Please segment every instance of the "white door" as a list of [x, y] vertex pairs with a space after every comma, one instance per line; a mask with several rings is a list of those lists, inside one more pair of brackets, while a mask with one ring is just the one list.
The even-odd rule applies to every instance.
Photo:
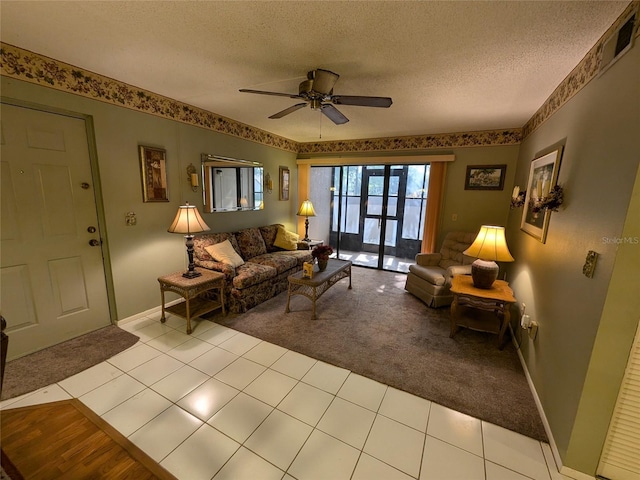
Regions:
[[597, 472], [599, 476], [614, 480], [640, 480], [640, 321], [637, 331], [612, 417], [600, 462]]
[[80, 119], [2, 103], [1, 108], [1, 190], [0, 311], [7, 322], [6, 332], [9, 336], [8, 359], [16, 358], [110, 324], [110, 319], [102, 254], [85, 121]]

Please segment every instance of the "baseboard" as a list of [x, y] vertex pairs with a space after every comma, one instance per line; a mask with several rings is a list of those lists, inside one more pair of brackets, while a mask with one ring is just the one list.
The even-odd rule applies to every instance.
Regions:
[[586, 478], [593, 480], [593, 477], [588, 476], [584, 477], [585, 474], [575, 471], [574, 472], [584, 476], [582, 477], [576, 477], [568, 473], [564, 473], [564, 470], [572, 470], [563, 467], [561, 458], [556, 444], [546, 415], [534, 384], [530, 375], [519, 345], [516, 340], [512, 327], [509, 323], [509, 328], [511, 331], [511, 335], [512, 341], [515, 347], [531, 392], [538, 411], [540, 415], [545, 431], [549, 440], [549, 444], [554, 460], [559, 472], [577, 480], [586, 480]]
[[[117, 321], [116, 324], [119, 325], [125, 324], [142, 318], [156, 315], [161, 313], [162, 309], [161, 305], [148, 310]], [[182, 297], [166, 303], [165, 306], [171, 306], [182, 301], [183, 301]]]
[[597, 478], [579, 471], [577, 471], [567, 467], [561, 467], [560, 473], [565, 476], [575, 480], [594, 480]]

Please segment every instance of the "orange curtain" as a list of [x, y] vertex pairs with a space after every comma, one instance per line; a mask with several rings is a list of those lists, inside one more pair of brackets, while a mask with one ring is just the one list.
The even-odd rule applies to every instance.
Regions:
[[446, 168], [446, 162], [434, 162], [430, 164], [430, 172], [426, 210], [422, 245], [421, 250], [422, 253], [433, 253], [436, 248], [439, 222], [444, 190], [444, 184]]
[[[293, 204], [294, 208], [293, 214], [297, 212], [303, 201], [309, 199], [310, 185], [311, 165], [305, 164], [298, 164], [297, 169], [298, 176], [297, 203]], [[305, 217], [297, 217], [297, 231], [302, 239], [304, 235], [305, 229]]]

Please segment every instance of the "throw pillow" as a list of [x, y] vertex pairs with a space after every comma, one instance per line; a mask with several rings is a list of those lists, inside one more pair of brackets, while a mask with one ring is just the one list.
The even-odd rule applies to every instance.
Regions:
[[278, 227], [276, 237], [274, 242], [274, 246], [287, 250], [297, 250], [297, 243], [299, 240], [299, 235], [293, 232], [290, 232], [281, 227]]
[[266, 245], [258, 227], [251, 227], [245, 229], [239, 230], [235, 235], [239, 249], [239, 252], [243, 258], [248, 260], [260, 255], [266, 254], [267, 252]]
[[235, 250], [228, 239], [223, 242], [205, 247], [205, 250], [217, 261], [235, 267], [241, 266], [245, 263], [242, 258]]

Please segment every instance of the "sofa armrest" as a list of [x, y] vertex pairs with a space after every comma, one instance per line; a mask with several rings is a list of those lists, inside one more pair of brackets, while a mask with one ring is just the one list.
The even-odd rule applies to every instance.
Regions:
[[472, 267], [469, 263], [469, 265], [457, 265], [451, 266], [446, 269], [445, 278], [445, 284], [451, 287], [452, 279], [453, 275], [470, 275], [471, 273]]
[[194, 259], [194, 264], [199, 267], [223, 273], [226, 279], [232, 279], [236, 276], [236, 272], [234, 267], [230, 265], [221, 262], [202, 260]]
[[441, 253], [418, 253], [415, 257], [416, 263], [421, 266], [438, 266], [439, 263], [442, 257]]
[[309, 245], [307, 242], [303, 241], [298, 241], [297, 244], [297, 250], [309, 250]]

